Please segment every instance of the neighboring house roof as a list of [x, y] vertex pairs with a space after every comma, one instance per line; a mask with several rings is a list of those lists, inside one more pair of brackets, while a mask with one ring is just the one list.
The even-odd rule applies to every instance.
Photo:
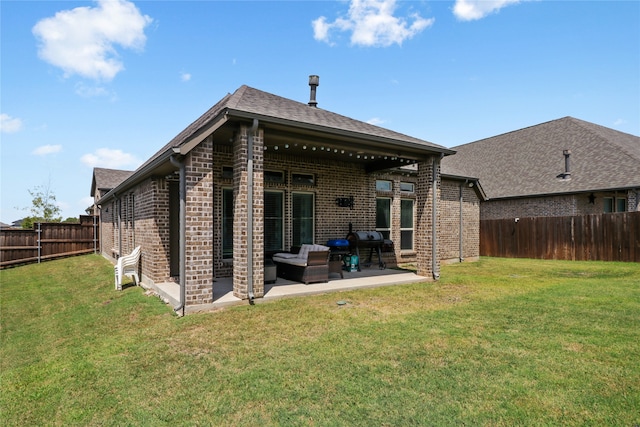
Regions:
[[[232, 136], [222, 132], [231, 132], [232, 127], [223, 127], [227, 123], [237, 123], [243, 121], [251, 124], [251, 120], [258, 119], [261, 126], [270, 132], [265, 132], [265, 140], [276, 134], [280, 137], [285, 133], [293, 133], [303, 137], [317, 138], [327, 140], [328, 135], [335, 144], [350, 144], [354, 147], [376, 147], [382, 150], [397, 150], [415, 156], [419, 154], [433, 153], [454, 154], [452, 150], [436, 144], [353, 119], [299, 102], [278, 96], [243, 85], [232, 94], [228, 94], [170, 141], [135, 171], [135, 173], [121, 184], [122, 187], [129, 187], [160, 169], [166, 173], [171, 166], [169, 160], [172, 155], [187, 153], [214, 131], [218, 131], [225, 136]], [[216, 141], [223, 143], [230, 138], [219, 137]], [[396, 166], [387, 162], [389, 167]], [[388, 166], [379, 164], [375, 167]]]
[[[559, 119], [452, 148], [458, 152], [442, 160], [442, 174], [478, 177], [489, 199], [535, 196], [593, 191], [640, 188], [640, 137], [569, 117]], [[570, 179], [560, 178], [565, 171], [564, 150], [570, 150]]]
[[94, 168], [91, 190], [90, 196], [95, 196], [96, 189], [102, 192], [106, 192], [116, 187], [133, 174], [133, 171], [120, 170], [101, 168]]

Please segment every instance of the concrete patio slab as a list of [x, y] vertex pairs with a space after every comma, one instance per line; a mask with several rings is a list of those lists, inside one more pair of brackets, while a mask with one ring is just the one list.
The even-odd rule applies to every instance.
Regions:
[[[306, 285], [302, 283], [286, 280], [278, 277], [275, 284], [265, 284], [265, 294], [263, 298], [255, 298], [254, 303], [263, 303], [277, 299], [351, 290], [365, 288], [396, 285], [409, 283], [431, 281], [428, 277], [420, 276], [408, 270], [392, 269], [363, 268], [361, 272], [343, 272], [344, 279], [337, 273], [330, 274], [328, 283], [313, 283]], [[214, 302], [210, 304], [186, 307], [186, 313], [209, 311], [233, 305], [248, 304], [248, 300], [239, 299], [233, 295], [233, 278], [220, 278], [214, 280], [213, 287]], [[175, 308], [179, 306], [180, 296], [180, 289], [177, 283], [167, 282], [155, 284], [150, 287], [155, 292], [168, 304]]]

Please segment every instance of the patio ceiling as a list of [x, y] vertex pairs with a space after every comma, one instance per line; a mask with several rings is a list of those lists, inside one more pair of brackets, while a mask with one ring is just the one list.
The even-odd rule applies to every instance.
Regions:
[[[282, 124], [264, 122], [260, 122], [260, 126], [264, 129], [264, 140], [265, 152], [285, 155], [309, 157], [362, 164], [368, 173], [409, 165], [427, 159], [429, 155], [438, 154], [422, 147], [408, 145], [404, 147], [383, 138], [343, 133], [330, 133], [314, 129], [292, 128]], [[227, 123], [215, 132], [214, 137], [215, 144], [231, 145], [234, 138], [234, 132], [237, 128], [237, 123]]]

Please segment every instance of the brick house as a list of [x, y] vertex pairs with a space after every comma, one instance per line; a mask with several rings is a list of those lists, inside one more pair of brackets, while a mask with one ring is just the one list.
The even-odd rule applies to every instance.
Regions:
[[87, 214], [97, 215], [99, 214], [97, 206], [97, 202], [105, 195], [123, 181], [133, 174], [133, 171], [121, 170], [102, 168], [93, 168], [93, 174], [90, 195], [94, 199], [94, 204], [86, 210]]
[[640, 209], [640, 137], [628, 134], [570, 117], [560, 119], [455, 147], [456, 155], [443, 158], [441, 172], [479, 177], [487, 197], [481, 204], [480, 214], [481, 220], [523, 217], [586, 215], [607, 212], [635, 211]]
[[[264, 293], [264, 263], [269, 254], [305, 243], [325, 243], [328, 239], [344, 238], [350, 230], [381, 230], [394, 241], [394, 252], [385, 255], [388, 265], [407, 262], [415, 263], [419, 275], [438, 278], [441, 258], [474, 259], [479, 255], [479, 199], [482, 194], [477, 180], [457, 175], [440, 176], [440, 160], [454, 151], [435, 144], [342, 116], [316, 107], [313, 77], [311, 100], [305, 104], [245, 86], [226, 96], [169, 142], [134, 172], [98, 200], [102, 233], [101, 253], [113, 261], [138, 245], [142, 246], [141, 281], [147, 286], [174, 281], [179, 282], [182, 308], [188, 312], [212, 303], [214, 278], [233, 277], [233, 295], [242, 299], [261, 298]], [[449, 217], [454, 219], [447, 239], [437, 227], [440, 222]], [[402, 170], [405, 165], [415, 165], [413, 170]]]

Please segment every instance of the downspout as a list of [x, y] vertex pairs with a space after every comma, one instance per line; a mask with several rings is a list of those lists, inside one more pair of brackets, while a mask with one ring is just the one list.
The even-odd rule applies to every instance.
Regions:
[[254, 137], [259, 124], [259, 120], [254, 118], [248, 137], [247, 167], [248, 177], [247, 182], [248, 186], [247, 205], [248, 205], [247, 212], [247, 250], [248, 260], [247, 264], [248, 296], [250, 304], [254, 304], [255, 294], [254, 296], [253, 275], [253, 174], [254, 170], [253, 159], [253, 153]]
[[122, 247], [122, 223], [121, 219], [122, 213], [122, 205], [120, 197], [119, 198], [117, 194], [114, 194], [116, 203], [117, 216], [118, 226], [118, 258], [124, 255]]
[[99, 219], [99, 224], [98, 222], [99, 228], [99, 253], [104, 256], [103, 245], [104, 240], [103, 239], [103, 231], [104, 225], [103, 216], [102, 205], [98, 205]]
[[432, 272], [434, 280], [438, 280], [440, 276], [439, 272], [437, 270], [438, 257], [437, 250], [437, 215], [438, 211], [437, 202], [437, 167], [444, 156], [442, 152], [439, 159], [434, 155], [432, 165]]
[[182, 316], [185, 316], [186, 270], [186, 186], [185, 165], [183, 160], [179, 160], [175, 154], [170, 156], [170, 163], [179, 168], [179, 197], [180, 201], [179, 212], [179, 222], [180, 226], [179, 233], [179, 271], [180, 301], [180, 305], [173, 310], [177, 312], [182, 310]]
[[464, 261], [463, 242], [463, 188], [468, 184], [468, 180], [466, 180], [460, 184], [459, 195], [459, 261], [462, 262]]

